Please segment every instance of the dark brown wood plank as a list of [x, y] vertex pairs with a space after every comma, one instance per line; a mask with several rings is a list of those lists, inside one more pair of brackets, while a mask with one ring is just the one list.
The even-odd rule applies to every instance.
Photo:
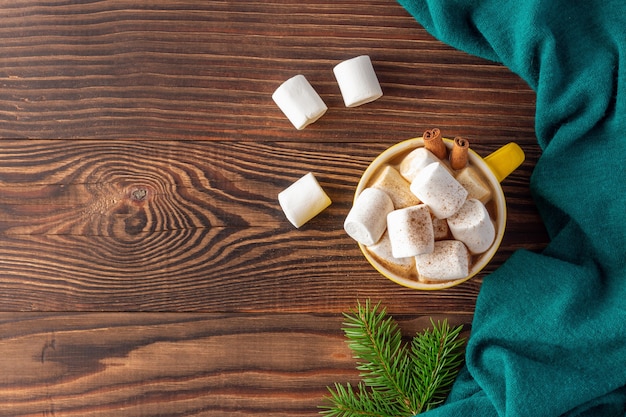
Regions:
[[[284, 1], [267, 2], [245, 1], [230, 2], [156, 1], [144, 4], [126, 0], [81, 3], [60, 1], [45, 4], [26, 1], [2, 5], [0, 12], [3, 24], [0, 30], [0, 138], [78, 138], [162, 140], [239, 140], [262, 141], [288, 140], [329, 141], [385, 141], [393, 131], [397, 139], [415, 136], [431, 125], [446, 127], [455, 134], [473, 130], [488, 138], [533, 137], [534, 93], [505, 67], [458, 52], [433, 39], [393, 0], [363, 2], [354, 0], [310, 2]], [[300, 72], [307, 77], [330, 107], [326, 116], [303, 132], [296, 132], [271, 99], [271, 93], [286, 79]], [[332, 70], [335, 64], [362, 53], [371, 56], [385, 96], [372, 104], [356, 109], [345, 109]]]
[[[231, 142], [28, 141], [4, 141], [0, 156], [0, 301], [3, 310], [69, 310], [250, 311], [340, 311], [360, 294], [374, 294], [393, 301], [393, 306], [415, 312], [415, 299], [420, 299], [419, 311], [446, 311], [472, 306], [479, 287], [479, 280], [436, 295], [406, 290], [390, 283], [371, 268], [342, 228], [360, 175], [385, 144], [346, 143], [339, 153], [337, 145], [288, 142], [265, 143]], [[543, 229], [528, 196], [529, 167], [525, 165], [504, 183], [509, 200], [509, 232], [501, 251], [487, 271], [493, 270], [517, 247], [539, 248], [544, 239]], [[277, 194], [306, 172], [313, 171], [333, 201], [333, 205], [302, 228], [296, 230], [287, 221], [278, 204]], [[489, 153], [492, 147], [476, 145], [478, 152]], [[529, 146], [529, 166], [537, 156]]]
[[[258, 315], [248, 314], [129, 314], [121, 313], [99, 314], [66, 314], [0, 313], [0, 405], [0, 416], [20, 417], [33, 416], [106, 416], [111, 415], [140, 416], [316, 416], [330, 385], [358, 381], [356, 366], [341, 330], [342, 317], [335, 315], [293, 314]], [[409, 337], [430, 327], [430, 316], [395, 316], [404, 334]], [[471, 314], [457, 314], [448, 316], [434, 316], [435, 320], [448, 319], [452, 325], [464, 324], [466, 332], [470, 329]]]

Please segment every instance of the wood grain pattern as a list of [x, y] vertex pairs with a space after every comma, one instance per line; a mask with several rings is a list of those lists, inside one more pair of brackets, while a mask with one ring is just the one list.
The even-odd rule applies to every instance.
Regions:
[[[44, 3], [25, 1], [2, 5], [0, 92], [0, 137], [15, 138], [183, 139], [272, 141], [280, 140], [349, 141], [376, 141], [396, 139], [411, 138], [433, 124], [454, 132], [480, 130], [486, 138], [532, 136], [534, 94], [503, 66], [475, 58], [434, 41], [394, 0], [297, 2], [293, 1], [238, 2], [155, 1], [145, 5], [126, 0], [79, 3], [60, 1]], [[303, 132], [296, 132], [271, 100], [271, 93], [285, 80], [300, 72], [307, 77], [330, 107], [327, 116]], [[336, 63], [360, 54], [370, 54], [385, 94], [375, 105], [345, 110], [331, 69]]]
[[[362, 257], [356, 245], [341, 229], [359, 176], [383, 145], [363, 147], [346, 142], [345, 153], [338, 153], [334, 144], [212, 142], [206, 143], [136, 142], [30, 141], [26, 149], [21, 141], [5, 141], [0, 157], [0, 185], [4, 191], [0, 197], [0, 276], [4, 277], [0, 296], [5, 309], [24, 310], [125, 310], [210, 311], [227, 309], [233, 311], [266, 309], [282, 311], [341, 311], [359, 291], [372, 291], [385, 298], [414, 297], [411, 291], [402, 291], [378, 275]], [[276, 199], [277, 193], [309, 170], [314, 172], [334, 202], [331, 207], [300, 230], [294, 229], [285, 219]], [[515, 178], [528, 173], [521, 169], [507, 187], [510, 209], [510, 234], [492, 268], [501, 262], [520, 242], [519, 234], [540, 233], [535, 217], [521, 218], [514, 211], [530, 213], [526, 182], [516, 185]], [[442, 311], [455, 307], [439, 300], [422, 304], [424, 309]], [[467, 293], [451, 289], [450, 294], [463, 300]], [[414, 310], [412, 303], [398, 302], [398, 306]], [[336, 294], [338, 285], [347, 290], [342, 298]], [[476, 286], [465, 289], [474, 298]]]
[[[314, 416], [328, 385], [355, 380], [356, 372], [341, 332], [341, 313], [367, 298], [382, 302], [400, 321], [407, 336], [426, 327], [431, 316], [466, 325], [467, 334], [484, 274], [452, 289], [434, 293], [409, 290], [392, 283], [376, 273], [341, 229], [360, 175], [378, 153], [398, 141], [421, 135], [426, 128], [438, 127], [448, 136], [465, 135], [478, 153], [485, 156], [510, 140], [519, 143], [528, 155], [525, 163], [502, 183], [507, 198], [508, 224], [501, 250], [484, 272], [492, 272], [516, 249], [541, 250], [548, 240], [529, 191], [530, 176], [540, 153], [534, 135], [535, 93], [504, 66], [464, 54], [435, 40], [394, 0], [236, 1], [155, 0], [147, 3], [127, 0], [51, 1], [0, 1], [0, 357], [0, 416]], [[298, 73], [305, 75], [329, 107], [324, 118], [297, 132], [270, 98], [281, 82]], [[334, 202], [329, 208], [297, 231], [287, 222], [277, 202], [277, 193], [311, 170]], [[345, 108], [332, 69], [338, 62], [362, 54], [370, 55], [385, 96], [359, 108]]]
[[[262, 415], [277, 416], [315, 416], [329, 391], [325, 388], [334, 384], [359, 381], [356, 365], [340, 329], [342, 321], [338, 316], [300, 314], [257, 315], [249, 314], [120, 314], [5, 314], [0, 314], [0, 368], [4, 371], [0, 379], [0, 416], [108, 416], [120, 413], [126, 416], [240, 416]], [[409, 337], [430, 327], [430, 316], [397, 316], [397, 320], [405, 336]], [[471, 314], [457, 315], [451, 325], [462, 325], [469, 331]]]

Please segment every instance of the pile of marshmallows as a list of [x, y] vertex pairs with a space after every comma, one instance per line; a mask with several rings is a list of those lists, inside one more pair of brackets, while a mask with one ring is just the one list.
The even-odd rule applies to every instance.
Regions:
[[344, 229], [355, 240], [363, 245], [387, 266], [391, 266], [406, 275], [416, 267], [418, 280], [425, 282], [438, 282], [466, 278], [470, 273], [472, 255], [478, 255], [488, 250], [494, 241], [496, 233], [494, 224], [485, 205], [492, 195], [488, 186], [474, 167], [468, 165], [469, 144], [466, 139], [456, 138], [449, 155], [438, 128], [424, 133], [424, 147], [416, 148], [401, 160], [397, 169], [390, 165], [385, 166], [371, 185], [363, 190], [356, 200], [344, 223]]

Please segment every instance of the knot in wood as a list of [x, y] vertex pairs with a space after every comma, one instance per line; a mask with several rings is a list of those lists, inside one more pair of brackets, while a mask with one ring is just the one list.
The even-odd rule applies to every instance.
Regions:
[[133, 201], [140, 202], [145, 201], [148, 195], [148, 190], [145, 188], [141, 187], [139, 188], [135, 188], [131, 191], [130, 196]]

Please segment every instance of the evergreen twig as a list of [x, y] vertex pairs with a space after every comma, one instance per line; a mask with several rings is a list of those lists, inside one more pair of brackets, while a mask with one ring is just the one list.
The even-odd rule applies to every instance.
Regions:
[[368, 299], [364, 306], [359, 302], [353, 312], [344, 314], [345, 320], [343, 329], [350, 347], [354, 354], [362, 381], [356, 386], [335, 384], [334, 389], [329, 387], [330, 396], [325, 397], [329, 404], [322, 407], [320, 413], [328, 417], [396, 417], [413, 416], [441, 404], [445, 399], [463, 362], [464, 339], [460, 338], [461, 326], [451, 329], [447, 321], [434, 323], [431, 319], [432, 328], [414, 336], [410, 344], [403, 343], [401, 332], [397, 324], [379, 303], [372, 307]]

